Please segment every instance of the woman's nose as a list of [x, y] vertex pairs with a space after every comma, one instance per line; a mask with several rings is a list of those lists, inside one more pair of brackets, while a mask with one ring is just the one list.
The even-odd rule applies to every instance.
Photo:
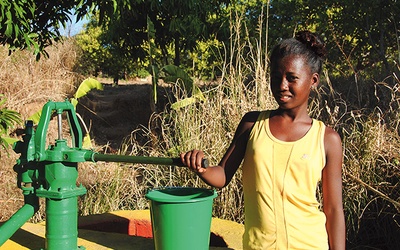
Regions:
[[287, 90], [289, 89], [289, 85], [287, 80], [286, 79], [282, 79], [279, 86], [281, 90]]

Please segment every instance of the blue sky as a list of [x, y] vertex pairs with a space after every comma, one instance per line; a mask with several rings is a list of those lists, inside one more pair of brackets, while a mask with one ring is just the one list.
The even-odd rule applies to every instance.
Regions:
[[61, 35], [66, 36], [73, 36], [77, 34], [83, 29], [83, 25], [87, 23], [88, 21], [88, 19], [84, 18], [84, 19], [78, 22], [76, 22], [76, 16], [72, 15], [71, 18], [71, 22], [67, 23], [66, 29], [62, 28], [60, 30]]

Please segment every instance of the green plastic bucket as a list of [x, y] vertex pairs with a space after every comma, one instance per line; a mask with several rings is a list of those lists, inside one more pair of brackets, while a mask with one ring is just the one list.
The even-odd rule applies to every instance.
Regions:
[[149, 191], [145, 197], [151, 201], [150, 207], [153, 235], [155, 247], [156, 250], [202, 250], [209, 249], [210, 233], [212, 214], [212, 208], [213, 200], [217, 195], [215, 190], [197, 188], [174, 187], [170, 188], [156, 189]]

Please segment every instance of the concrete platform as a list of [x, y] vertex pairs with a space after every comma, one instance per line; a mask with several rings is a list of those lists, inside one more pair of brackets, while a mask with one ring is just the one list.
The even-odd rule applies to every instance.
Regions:
[[[118, 249], [149, 250], [154, 249], [154, 245], [152, 237], [151, 221], [149, 210], [130, 210], [128, 211], [117, 211], [103, 214], [80, 217], [78, 221], [78, 245], [83, 246], [88, 250]], [[242, 243], [243, 225], [235, 222], [213, 218], [211, 223], [210, 250], [241, 249]], [[1, 250], [44, 249], [45, 235], [45, 223], [34, 224], [30, 223], [25, 223], [13, 236], [0, 247]]]

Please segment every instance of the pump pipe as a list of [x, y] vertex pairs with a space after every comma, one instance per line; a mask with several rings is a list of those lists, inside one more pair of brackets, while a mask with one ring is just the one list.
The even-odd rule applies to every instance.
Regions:
[[4, 244], [11, 236], [31, 218], [35, 213], [38, 209], [38, 198], [33, 195], [34, 194], [30, 194], [25, 196], [25, 204], [4, 223], [1, 227], [0, 242], [0, 246]]

